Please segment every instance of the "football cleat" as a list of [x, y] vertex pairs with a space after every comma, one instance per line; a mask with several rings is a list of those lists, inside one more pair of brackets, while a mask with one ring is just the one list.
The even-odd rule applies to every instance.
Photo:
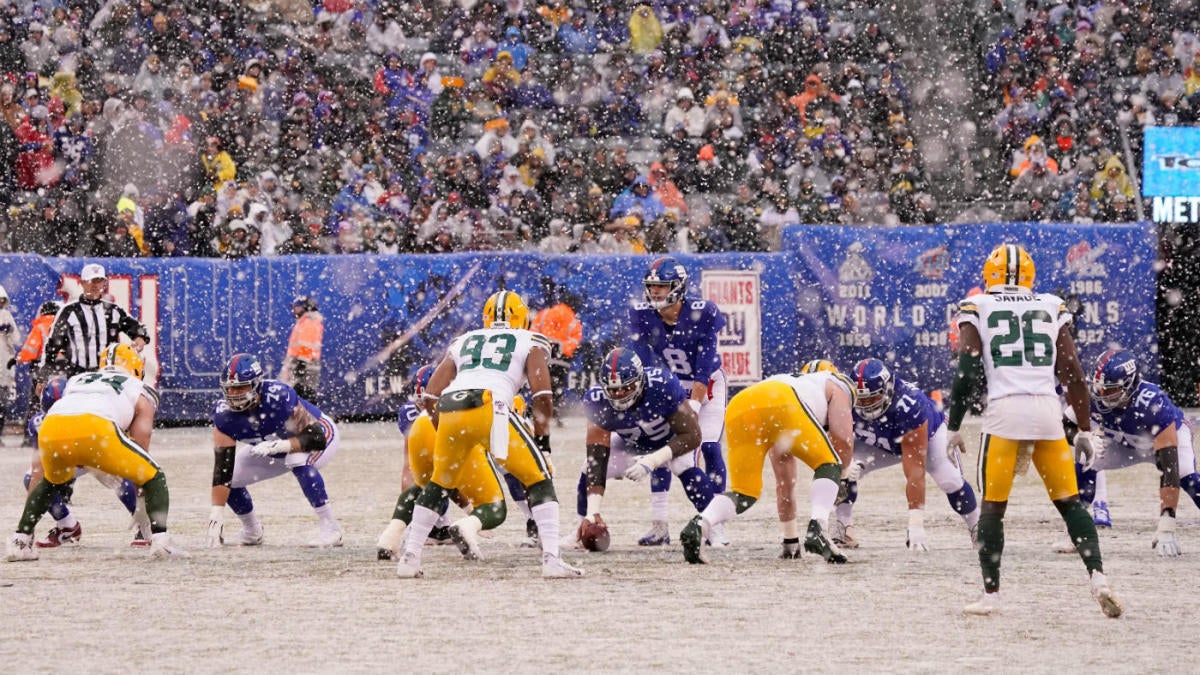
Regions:
[[637, 542], [639, 546], [658, 546], [669, 545], [671, 541], [668, 528], [668, 523], [665, 521], [653, 521], [650, 530], [642, 537]]
[[828, 564], [842, 564], [847, 562], [846, 558], [837, 547], [824, 534], [818, 521], [810, 519], [804, 543], [804, 550], [810, 553], [821, 555]]
[[423, 572], [421, 569], [421, 561], [419, 556], [405, 551], [401, 556], [397, 568], [397, 576], [400, 578], [406, 578], [410, 579], [423, 577]]
[[847, 525], [838, 520], [834, 519], [830, 527], [830, 538], [839, 548], [852, 549], [858, 548], [859, 544], [853, 536], [853, 525]]
[[705, 544], [714, 547], [728, 547], [732, 544], [727, 535], [724, 523], [718, 523], [710, 528]]
[[542, 572], [542, 577], [548, 579], [579, 578], [584, 576], [584, 571], [565, 562], [558, 556], [548, 553], [543, 553]]
[[1090, 582], [1092, 595], [1100, 605], [1103, 612], [1107, 617], [1113, 618], [1117, 618], [1121, 616], [1123, 612], [1123, 607], [1120, 601], [1110, 588], [1103, 573], [1098, 571], [1092, 573]]
[[436, 545], [446, 545], [455, 543], [450, 532], [449, 526], [435, 526], [430, 532], [427, 542]]
[[1106, 501], [1101, 501], [1093, 503], [1093, 516], [1094, 524], [1099, 527], [1112, 528], [1112, 522], [1108, 505]]
[[982, 616], [988, 616], [1000, 613], [1001, 609], [1001, 600], [998, 592], [992, 593], [984, 593], [980, 599], [965, 606], [963, 609], [963, 614]]
[[32, 535], [15, 533], [9, 537], [6, 543], [6, 549], [5, 560], [9, 562], [28, 561], [38, 560], [38, 555]]
[[478, 560], [482, 559], [479, 546], [479, 541], [478, 532], [460, 522], [456, 522], [448, 527], [451, 539], [466, 560]]
[[73, 527], [69, 528], [54, 527], [49, 531], [44, 539], [37, 540], [35, 544], [37, 548], [55, 548], [67, 544], [78, 544], [81, 538], [82, 532], [81, 525], [77, 522]]
[[148, 539], [139, 531], [135, 535], [133, 539], [130, 543], [130, 547], [149, 547], [152, 542]]
[[[336, 523], [330, 524], [321, 523], [317, 535], [307, 543], [307, 547], [318, 548], [324, 548], [339, 547], [343, 546], [342, 532]], [[261, 544], [261, 533], [260, 531], [259, 542]]]
[[699, 515], [695, 515], [688, 523], [680, 533], [680, 543], [682, 544], [685, 560], [692, 564], [702, 564], [706, 562], [702, 556], [702, 543], [705, 538], [703, 518]]
[[1069, 554], [1078, 552], [1076, 546], [1069, 534], [1064, 532], [1060, 536], [1053, 544], [1053, 551], [1057, 553]]
[[540, 548], [540, 540], [536, 521], [532, 519], [527, 519], [526, 526], [526, 538], [521, 541], [519, 546], [523, 548]]
[[169, 533], [165, 532], [152, 534], [150, 549], [150, 553], [152, 557], [160, 559], [187, 557], [187, 553], [174, 544]]
[[264, 538], [264, 532], [261, 521], [252, 526], [243, 526], [241, 530], [234, 535], [225, 539], [223, 543], [231, 545], [256, 546], [262, 545]]
[[383, 561], [390, 561], [399, 557], [398, 553], [407, 528], [407, 523], [399, 519], [392, 519], [377, 540], [377, 559]]

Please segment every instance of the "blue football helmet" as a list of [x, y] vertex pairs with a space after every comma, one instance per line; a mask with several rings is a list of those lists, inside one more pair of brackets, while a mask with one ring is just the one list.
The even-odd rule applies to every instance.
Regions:
[[258, 403], [261, 395], [262, 384], [265, 377], [264, 371], [258, 359], [250, 354], [240, 353], [233, 356], [221, 376], [220, 385], [229, 408], [237, 412], [253, 409]]
[[[682, 301], [686, 295], [688, 274], [685, 268], [675, 259], [671, 257], [661, 257], [654, 261], [644, 277], [645, 297], [648, 303], [656, 309], [662, 309]], [[668, 287], [669, 291], [665, 298], [655, 299], [651, 292], [651, 287]]]
[[49, 411], [50, 407], [63, 396], [68, 381], [67, 377], [59, 376], [47, 381], [42, 390], [40, 397], [40, 403], [41, 407], [44, 412]]
[[1135, 356], [1128, 351], [1121, 349], [1110, 349], [1100, 356], [1089, 385], [1091, 396], [1101, 410], [1111, 410], [1123, 407], [1128, 404], [1141, 381], [1138, 363]]
[[436, 368], [435, 364], [428, 364], [423, 366], [417, 371], [412, 380], [413, 386], [411, 400], [420, 406], [422, 396]]
[[643, 365], [639, 356], [631, 350], [623, 348], [615, 348], [606, 354], [603, 361], [601, 376], [604, 394], [614, 409], [621, 411], [629, 409], [639, 401], [645, 388], [645, 377]]
[[870, 358], [861, 360], [854, 365], [851, 378], [855, 389], [854, 406], [859, 415], [866, 420], [873, 420], [881, 417], [891, 404], [893, 397], [895, 382], [890, 370], [878, 359]]

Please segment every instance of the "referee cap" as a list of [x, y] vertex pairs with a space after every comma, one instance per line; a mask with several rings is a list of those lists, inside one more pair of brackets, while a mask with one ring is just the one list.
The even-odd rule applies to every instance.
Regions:
[[95, 263], [84, 265], [80, 275], [81, 280], [86, 281], [106, 278], [106, 273], [103, 266]]

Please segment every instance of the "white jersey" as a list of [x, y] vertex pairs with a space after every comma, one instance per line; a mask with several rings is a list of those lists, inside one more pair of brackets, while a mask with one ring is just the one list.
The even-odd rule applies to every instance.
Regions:
[[1022, 293], [991, 293], [974, 295], [961, 302], [958, 323], [974, 325], [981, 336], [989, 402], [1012, 396], [1023, 395], [1056, 397], [1056, 344], [1061, 328], [1071, 322], [1072, 316], [1061, 299], [1055, 295], [1026, 292]]
[[53, 404], [46, 417], [89, 414], [113, 421], [121, 430], [126, 430], [132, 421], [136, 404], [143, 395], [155, 400], [141, 381], [116, 368], [78, 374], [69, 379], [61, 399]]
[[457, 375], [444, 392], [486, 389], [492, 392], [493, 400], [502, 401], [511, 406], [517, 392], [525, 382], [525, 367], [528, 356], [533, 348], [544, 349], [548, 356], [551, 352], [549, 340], [540, 334], [525, 329], [490, 328], [475, 330], [461, 335], [452, 342], [448, 351], [457, 368]]
[[769, 377], [764, 381], [775, 381], [785, 383], [793, 389], [797, 397], [812, 414], [819, 425], [828, 426], [828, 397], [826, 393], [826, 382], [833, 381], [838, 384], [852, 396], [847, 383], [834, 374], [827, 371], [820, 371], [812, 373], [794, 375], [782, 374]]

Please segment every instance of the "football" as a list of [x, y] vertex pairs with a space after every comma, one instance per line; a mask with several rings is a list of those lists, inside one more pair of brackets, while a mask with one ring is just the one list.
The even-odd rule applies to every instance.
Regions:
[[599, 515], [594, 515], [594, 523], [584, 519], [579, 528], [579, 539], [586, 550], [594, 552], [602, 552], [608, 550], [610, 543], [610, 534], [607, 525]]

